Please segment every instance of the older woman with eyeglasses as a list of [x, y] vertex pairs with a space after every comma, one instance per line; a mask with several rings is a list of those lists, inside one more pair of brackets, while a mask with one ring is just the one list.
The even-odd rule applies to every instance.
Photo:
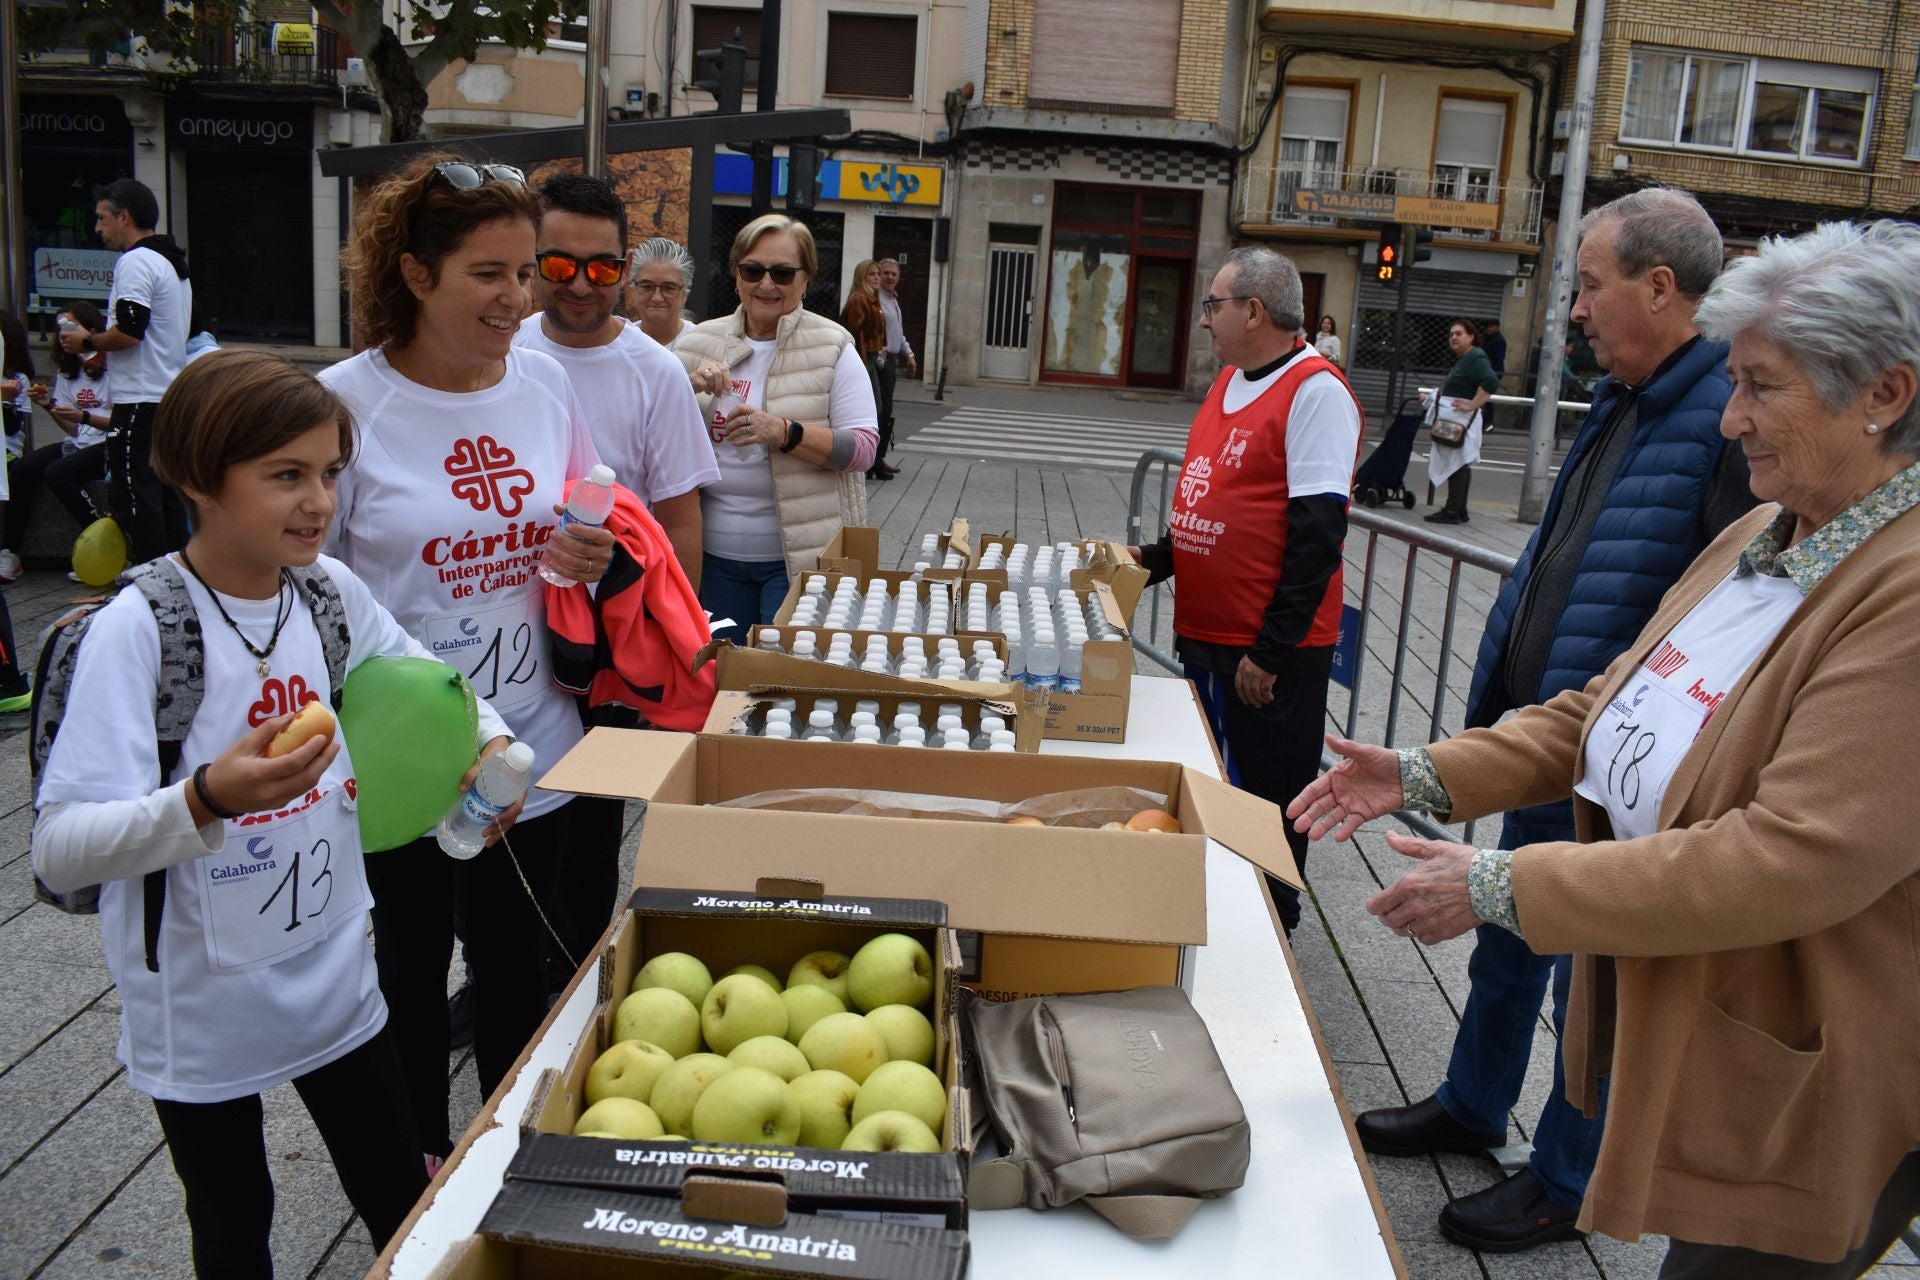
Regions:
[[741, 642], [748, 627], [771, 619], [788, 589], [790, 576], [814, 568], [820, 551], [842, 525], [864, 520], [864, 472], [873, 462], [878, 444], [877, 410], [870, 381], [853, 336], [838, 323], [803, 309], [802, 300], [818, 266], [814, 240], [806, 226], [783, 214], [755, 218], [736, 236], [730, 258], [741, 302], [735, 313], [699, 324], [674, 346], [701, 393], [711, 397], [706, 410], [722, 480], [703, 491], [704, 548], [701, 599], [716, 619], [731, 619], [736, 628], [717, 632]]
[[656, 236], [641, 242], [630, 251], [633, 274], [630, 286], [638, 322], [643, 332], [663, 346], [671, 347], [680, 336], [694, 327], [693, 322], [685, 318], [683, 311], [689, 297], [695, 266], [693, 258], [685, 248], [671, 239]]
[[[592, 526], [557, 527], [563, 487], [599, 462], [567, 371], [549, 355], [513, 345], [536, 271], [537, 204], [518, 169], [428, 156], [375, 185], [360, 208], [346, 255], [356, 336], [368, 349], [319, 375], [352, 409], [361, 443], [338, 482], [337, 514], [326, 549], [350, 566], [416, 641], [461, 671], [505, 721], [513, 736], [494, 739], [490, 751], [524, 740], [544, 770], [584, 735], [576, 702], [553, 684], [540, 561], [579, 582], [598, 582], [612, 557], [612, 534]], [[532, 790], [507, 845], [495, 838], [472, 860], [454, 861], [429, 836], [367, 859], [377, 966], [427, 1156], [450, 1153], [446, 995], [456, 904], [462, 905], [474, 1006], [474, 1049], [481, 1096], [497, 1087], [546, 1013], [550, 933], [526, 885], [547, 891], [551, 868], [580, 841], [567, 795]]]
[[1572, 796], [1578, 840], [1497, 851], [1389, 834], [1390, 845], [1420, 864], [1366, 904], [1391, 929], [1431, 946], [1485, 922], [1510, 930], [1538, 953], [1576, 956], [1563, 1044], [1568, 1098], [1593, 1114], [1604, 1096], [1607, 1124], [1578, 1224], [1630, 1241], [1647, 1232], [1671, 1237], [1661, 1280], [1849, 1280], [1869, 1270], [1920, 1210], [1920, 789], [1914, 785], [1920, 713], [1920, 227], [1829, 224], [1796, 239], [1773, 239], [1727, 268], [1702, 300], [1693, 322], [1710, 339], [1729, 342], [1733, 391], [1720, 430], [1741, 445], [1761, 508], [1728, 528], [1675, 584], [1641, 636], [1598, 678], [1498, 725], [1406, 752], [1332, 739], [1343, 760], [1288, 807], [1300, 828], [1345, 839], [1363, 820], [1411, 807], [1461, 820]]

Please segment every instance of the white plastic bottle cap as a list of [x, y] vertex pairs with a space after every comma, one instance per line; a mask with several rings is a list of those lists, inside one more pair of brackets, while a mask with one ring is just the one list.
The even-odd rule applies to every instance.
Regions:
[[955, 731], [964, 732], [963, 722], [958, 715], [942, 713], [936, 723], [936, 727], [944, 733]]
[[838, 715], [838, 699], [826, 698], [818, 698], [814, 701], [813, 709], [817, 711], [825, 711], [831, 715]]
[[816, 729], [832, 729], [834, 717], [832, 712], [815, 709], [809, 716], [809, 727]]
[[982, 715], [980, 723], [982, 731], [990, 735], [998, 731], [1005, 731], [1006, 727], [1004, 719], [998, 715]]
[[948, 750], [967, 751], [971, 750], [970, 744], [964, 741], [950, 741], [943, 743], [943, 749]]
[[589, 473], [588, 479], [591, 483], [604, 488], [611, 488], [616, 483], [616, 474], [612, 468], [603, 463], [592, 468]]
[[790, 724], [784, 721], [770, 721], [767, 725], [763, 736], [770, 739], [783, 740], [790, 740], [793, 736]]
[[957, 743], [965, 745], [970, 745], [970, 737], [964, 728], [958, 727], [952, 727], [943, 729], [943, 739], [947, 744]]
[[880, 703], [874, 699], [862, 699], [855, 701], [855, 713], [865, 713], [877, 717], [880, 711]]
[[517, 772], [531, 773], [535, 762], [535, 752], [531, 745], [523, 741], [515, 741], [505, 748], [501, 754], [507, 767]]
[[1011, 750], [1014, 746], [1017, 738], [1012, 731], [1002, 728], [993, 732], [990, 737], [990, 742], [996, 746], [1004, 745]]
[[897, 712], [914, 715], [917, 719], [921, 712], [921, 704], [916, 701], [903, 701], [897, 704]]
[[786, 708], [778, 706], [772, 706], [767, 709], [765, 716], [768, 723], [791, 723], [791, 712]]
[[900, 740], [899, 745], [904, 746], [921, 747], [925, 745], [925, 738], [924, 731], [917, 726], [910, 726], [900, 731]]
[[897, 713], [894, 718], [893, 726], [897, 732], [910, 726], [918, 728], [918, 718], [916, 713], [903, 711]]
[[854, 732], [854, 737], [857, 742], [866, 743], [880, 743], [881, 735], [879, 728], [872, 724], [863, 724], [855, 727]]

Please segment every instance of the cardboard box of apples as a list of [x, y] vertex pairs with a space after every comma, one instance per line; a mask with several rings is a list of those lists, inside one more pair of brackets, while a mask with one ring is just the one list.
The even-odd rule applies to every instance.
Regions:
[[601, 959], [600, 1009], [564, 1072], [547, 1072], [528, 1107], [521, 1146], [508, 1179], [685, 1198], [691, 1177], [722, 1179], [713, 1212], [749, 1220], [768, 1211], [753, 1201], [778, 1192], [784, 1210], [823, 1215], [884, 1213], [889, 1221], [955, 1229], [965, 1226], [964, 1167], [970, 1127], [958, 1076], [958, 1039], [952, 1019], [957, 950], [938, 902], [804, 896], [805, 887], [765, 883], [757, 893], [641, 889]]

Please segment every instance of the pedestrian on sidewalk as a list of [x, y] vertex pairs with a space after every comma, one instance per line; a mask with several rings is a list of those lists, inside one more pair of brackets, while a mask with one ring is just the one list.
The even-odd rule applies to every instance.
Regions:
[[1436, 491], [1443, 483], [1446, 487], [1445, 506], [1425, 517], [1428, 522], [1448, 524], [1466, 523], [1469, 519], [1467, 503], [1471, 482], [1471, 465], [1479, 459], [1486, 417], [1484, 407], [1492, 393], [1498, 389], [1498, 378], [1479, 342], [1477, 324], [1469, 319], [1457, 319], [1450, 325], [1447, 342], [1457, 359], [1428, 411], [1428, 422], [1435, 422], [1443, 408], [1467, 416], [1465, 438], [1454, 447], [1429, 439], [1429, 479]]
[[735, 238], [730, 257], [741, 305], [734, 312], [694, 327], [674, 347], [697, 390], [713, 398], [705, 410], [722, 479], [703, 492], [706, 548], [700, 599], [714, 619], [732, 621], [714, 633], [744, 645], [747, 628], [772, 619], [787, 591], [790, 577], [815, 568], [819, 553], [843, 525], [862, 523], [865, 509], [864, 471], [875, 461], [878, 438], [871, 387], [852, 336], [840, 324], [802, 308], [805, 292], [818, 267], [812, 231], [786, 214], [766, 214], [747, 224]]
[[[121, 1007], [118, 1054], [133, 1088], [151, 1097], [184, 1197], [198, 1277], [270, 1277], [274, 1188], [263, 1137], [262, 1093], [291, 1082], [320, 1132], [336, 1175], [377, 1250], [390, 1240], [429, 1181], [364, 923], [371, 899], [355, 813], [353, 765], [343, 740], [331, 730], [270, 758], [268, 745], [291, 724], [304, 696], [330, 705], [335, 676], [377, 656], [430, 658], [347, 567], [318, 553], [335, 508], [334, 474], [354, 453], [354, 425], [345, 405], [307, 373], [264, 353], [223, 353], [198, 362], [171, 385], [152, 423], [152, 464], [195, 505], [195, 531], [187, 546], [152, 569], [173, 578], [176, 610], [129, 586], [92, 616], [67, 677], [65, 705], [37, 787], [33, 870], [56, 893], [98, 884], [100, 931]], [[189, 678], [205, 688], [183, 739], [164, 745], [158, 720]], [[505, 725], [482, 701], [476, 746], [505, 747]], [[197, 616], [198, 648], [164, 639], [186, 631], [181, 614]]]
[[[112, 400], [111, 383], [104, 354], [75, 355], [55, 348], [55, 375], [51, 388], [34, 386], [28, 394], [47, 409], [62, 436], [25, 454], [10, 466], [4, 525], [0, 527], [0, 582], [12, 582], [24, 571], [17, 549], [22, 546], [36, 506], [39, 491], [44, 485], [82, 529], [100, 517], [88, 487], [104, 476]], [[103, 318], [94, 304], [80, 299], [58, 315], [60, 329], [73, 328], [96, 334], [105, 327]]]
[[904, 367], [909, 378], [918, 376], [917, 360], [905, 333], [901, 304], [898, 294], [901, 272], [898, 260], [887, 258], [879, 261], [879, 299], [885, 326], [885, 346], [878, 360], [878, 372], [880, 428], [880, 448], [876, 466], [889, 477], [898, 471], [884, 462], [891, 450], [893, 438], [895, 396], [900, 368]]
[[[1490, 726], [1508, 713], [1582, 688], [1615, 659], [1652, 616], [1665, 592], [1714, 537], [1753, 506], [1744, 453], [1722, 435], [1722, 412], [1731, 393], [1727, 345], [1700, 337], [1694, 312], [1720, 270], [1723, 242], [1709, 215], [1685, 192], [1650, 188], [1588, 213], [1578, 254], [1579, 293], [1571, 312], [1607, 372], [1555, 483], [1543, 516], [1492, 606], [1482, 638], [1466, 709], [1466, 727]], [[1468, 972], [1470, 987], [1445, 1078], [1433, 1095], [1409, 1106], [1366, 1111], [1355, 1122], [1364, 1147], [1381, 1155], [1424, 1155], [1438, 1151], [1477, 1152], [1505, 1145], [1508, 1114], [1519, 1101], [1544, 992], [1551, 978], [1555, 1030], [1564, 1026], [1573, 957], [1536, 955], [1514, 933], [1490, 924], [1479, 928]], [[1456, 1199], [1442, 1210], [1440, 1228], [1449, 1238], [1483, 1251], [1513, 1251], [1576, 1236], [1574, 1223], [1599, 1147], [1607, 1094], [1600, 1088], [1591, 1119], [1569, 1102], [1557, 1042], [1552, 1086], [1534, 1132], [1529, 1167], [1483, 1191]], [[1504, 849], [1576, 838], [1572, 805], [1562, 799], [1507, 812], [1498, 844]]]
[[150, 463], [153, 422], [161, 397], [184, 366], [194, 301], [185, 252], [170, 236], [156, 231], [160, 206], [153, 192], [139, 181], [125, 177], [106, 186], [96, 206], [96, 230], [108, 248], [122, 252], [114, 267], [106, 330], [97, 334], [66, 330], [57, 336], [60, 349], [70, 354], [106, 351], [115, 391], [107, 459], [109, 502], [127, 540], [130, 563], [140, 563], [184, 545], [188, 534], [186, 510], [180, 497], [159, 481]]
[[[886, 347], [886, 326], [880, 300], [880, 273], [878, 265], [871, 260], [864, 260], [855, 265], [848, 299], [842, 311], [841, 323], [852, 335], [873, 387], [877, 405], [880, 397], [879, 361]], [[869, 481], [888, 481], [897, 473], [896, 469], [877, 463], [865, 473]]]
[[[1361, 408], [1341, 374], [1303, 339], [1302, 281], [1292, 261], [1266, 248], [1241, 248], [1229, 253], [1201, 304], [1201, 322], [1224, 366], [1194, 420], [1166, 534], [1157, 544], [1130, 549], [1156, 582], [1174, 576], [1176, 651], [1196, 686], [1232, 783], [1282, 805], [1316, 776], [1342, 598], [1342, 549], [1362, 425]], [[1282, 924], [1290, 935], [1300, 920], [1300, 897], [1292, 887], [1268, 877]], [[1308, 840], [1289, 827], [1286, 837], [1303, 876]]]
[[[1490, 850], [1390, 833], [1389, 845], [1419, 863], [1366, 905], [1388, 928], [1430, 946], [1478, 925], [1499, 927], [1525, 948], [1577, 957], [1563, 1043], [1567, 1096], [1591, 1116], [1606, 1104], [1606, 1131], [1575, 1224], [1522, 1195], [1508, 1202], [1519, 1230], [1669, 1236], [1661, 1280], [1851, 1280], [1870, 1270], [1920, 1213], [1920, 1029], [1914, 921], [1920, 896], [1920, 791], [1912, 783], [1920, 730], [1920, 406], [1920, 228], [1886, 219], [1869, 227], [1831, 222], [1795, 239], [1771, 238], [1729, 265], [1692, 315], [1734, 384], [1718, 428], [1746, 454], [1759, 507], [1728, 527], [1666, 591], [1652, 617], [1603, 674], [1501, 723], [1408, 751], [1335, 741], [1344, 760], [1289, 807], [1313, 833], [1345, 838], [1363, 821], [1405, 807], [1446, 814], [1451, 822], [1571, 797], [1576, 837]], [[1671, 232], [1680, 195], [1649, 188], [1609, 230], [1621, 267]], [[1719, 266], [1718, 244], [1687, 266], [1708, 275]], [[1656, 225], [1628, 228], [1660, 200]], [[1635, 487], [1658, 504], [1660, 487], [1644, 478]]]
[[694, 321], [687, 318], [682, 312], [690, 293], [695, 265], [692, 257], [684, 247], [668, 238], [655, 236], [633, 247], [631, 255], [633, 275], [632, 288], [641, 330], [661, 346], [670, 348], [681, 335], [694, 327]]

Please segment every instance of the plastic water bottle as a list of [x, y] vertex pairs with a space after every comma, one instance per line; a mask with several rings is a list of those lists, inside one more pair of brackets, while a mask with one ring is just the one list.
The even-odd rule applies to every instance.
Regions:
[[[613, 508], [615, 476], [613, 469], [603, 464], [594, 467], [586, 478], [575, 483], [555, 537], [574, 525], [598, 527], [605, 523]], [[562, 574], [543, 561], [538, 573], [544, 580], [559, 587], [572, 587], [577, 581]]]
[[760, 651], [775, 654], [784, 654], [779, 631], [771, 627], [759, 629], [757, 647]]
[[1085, 636], [1076, 632], [1070, 632], [1066, 646], [1061, 650], [1060, 657], [1058, 688], [1061, 693], [1076, 693], [1081, 692]]
[[530, 784], [535, 755], [531, 745], [517, 741], [487, 758], [473, 783], [435, 830], [437, 844], [450, 856], [464, 860], [473, 858], [483, 850], [488, 826], [524, 795]]
[[1028, 649], [1026, 667], [1026, 681], [1029, 687], [1039, 690], [1055, 690], [1059, 687], [1060, 653], [1052, 631], [1039, 631]]
[[804, 735], [804, 740], [818, 740], [835, 741], [839, 740], [835, 725], [835, 717], [832, 712], [816, 709], [809, 715], [809, 726]]

